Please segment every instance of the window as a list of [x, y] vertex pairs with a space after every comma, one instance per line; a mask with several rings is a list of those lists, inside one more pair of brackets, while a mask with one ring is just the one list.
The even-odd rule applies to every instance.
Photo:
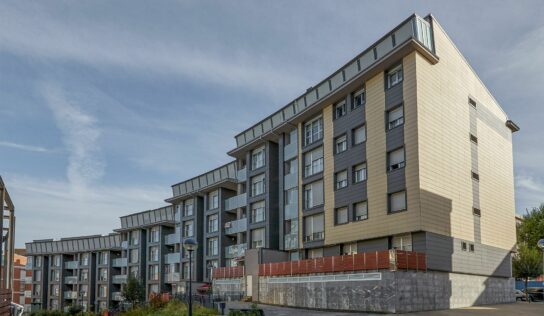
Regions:
[[83, 266], [87, 266], [89, 263], [89, 255], [88, 253], [84, 253], [83, 255], [82, 253], [81, 260], [81, 265]]
[[471, 134], [470, 135], [470, 139], [473, 143], [477, 144], [478, 143], [478, 139], [475, 135]]
[[135, 230], [136, 231], [131, 231], [130, 236], [131, 241], [131, 245], [138, 245], [139, 243], [139, 231]]
[[265, 229], [263, 228], [259, 228], [261, 229], [255, 229], [251, 231], [251, 236], [252, 248], [260, 248], [264, 247], [265, 235]]
[[137, 263], [138, 261], [139, 255], [138, 253], [138, 249], [131, 249], [130, 252], [130, 263]]
[[336, 138], [335, 141], [335, 153], [337, 154], [343, 152], [347, 150], [347, 137], [346, 135], [342, 135], [342, 136]]
[[183, 237], [193, 237], [193, 221], [185, 221], [183, 225]]
[[99, 297], [104, 298], [108, 297], [107, 296], [107, 286], [105, 285], [100, 285], [99, 288]]
[[160, 240], [160, 227], [155, 226], [157, 227], [152, 227], [150, 232], [149, 241], [153, 243], [159, 242]]
[[80, 280], [83, 281], [87, 281], [89, 276], [89, 271], [86, 269], [82, 269], [80, 273]]
[[345, 101], [341, 101], [334, 106], [334, 113], [335, 119], [337, 119], [345, 115], [346, 113], [346, 103]]
[[38, 257], [34, 257], [34, 267], [38, 268], [41, 267], [42, 263], [42, 257], [36, 256]]
[[308, 145], [317, 141], [323, 138], [323, 124], [322, 117], [319, 117], [309, 122], [305, 123], [304, 129], [305, 133], [305, 145]]
[[403, 168], [405, 167], [405, 160], [404, 149], [403, 147], [392, 151], [388, 153], [388, 171], [391, 171]]
[[353, 145], [357, 145], [362, 143], [366, 141], [366, 126], [364, 125], [362, 126], [361, 126], [352, 130], [352, 135]]
[[337, 208], [335, 211], [335, 217], [336, 225], [344, 224], [348, 223], [348, 208], [346, 207], [340, 207], [342, 208]]
[[315, 149], [304, 154], [304, 160], [305, 164], [304, 177], [308, 177], [323, 171], [323, 146]]
[[335, 175], [335, 189], [341, 189], [347, 187], [348, 182], [347, 175], [347, 171], [345, 170], [343, 171], [337, 172]]
[[218, 255], [218, 238], [216, 237], [212, 238], [208, 238], [207, 243], [207, 255], [209, 256], [213, 256]]
[[285, 191], [284, 190], [285, 194], [284, 200], [286, 206], [287, 205], [296, 204], [298, 200], [298, 190], [296, 187]]
[[206, 274], [208, 278], [211, 277], [212, 273], [212, 270], [218, 267], [218, 261], [216, 260], [208, 260], [206, 264]]
[[312, 259], [319, 258], [323, 257], [323, 248], [315, 248], [313, 249], [308, 249], [308, 259]]
[[391, 213], [406, 210], [406, 191], [402, 191], [390, 194], [389, 195], [389, 210]]
[[368, 219], [368, 204], [365, 200], [364, 202], [359, 202], [354, 204], [354, 221], [360, 221]]
[[35, 282], [41, 282], [41, 278], [42, 274], [41, 275], [41, 270], [36, 270], [35, 272], [34, 270], [33, 278]]
[[305, 185], [304, 190], [304, 200], [305, 204], [304, 205], [306, 209], [308, 209], [323, 204], [323, 181], [321, 180], [317, 181], [310, 184]]
[[183, 216], [192, 216], [193, 214], [193, 200], [187, 200], [186, 202], [185, 200]]
[[149, 279], [152, 280], [158, 280], [159, 278], [159, 265], [150, 265], [149, 268]]
[[152, 246], [154, 247], [150, 247], [150, 261], [155, 262], [159, 261], [159, 248], [156, 246]]
[[51, 292], [53, 296], [59, 296], [60, 291], [59, 286], [60, 285], [56, 284], [51, 286]]
[[403, 235], [393, 236], [392, 239], [392, 248], [394, 249], [406, 251], [412, 251], [412, 239], [411, 234], [405, 234]]
[[139, 275], [139, 267], [137, 266], [132, 266], [134, 267], [130, 267], [129, 272], [130, 276], [131, 274], [132, 276], [137, 278]]
[[478, 208], [473, 208], [473, 215], [480, 216], [481, 216], [481, 210]]
[[389, 89], [402, 82], [403, 78], [403, 75], [402, 64], [400, 64], [395, 67], [388, 71], [387, 70], [386, 77], [386, 87]]
[[55, 267], [60, 267], [61, 265], [61, 259], [60, 255], [56, 255], [54, 256], [53, 265]]
[[467, 243], [463, 241], [462, 243], [461, 241], [461, 247], [462, 251], [467, 251]]
[[80, 296], [86, 298], [88, 295], [88, 285], [80, 285]]
[[108, 252], [101, 252], [99, 255], [99, 264], [106, 265], [108, 264]]
[[208, 233], [218, 232], [218, 214], [212, 214], [214, 215], [209, 215], [207, 218], [207, 223]]
[[363, 88], [353, 93], [353, 102], [352, 109], [358, 108], [359, 107], [365, 104], [366, 98], [366, 92], [364, 86]]
[[304, 225], [305, 223], [304, 232], [304, 241], [306, 242], [324, 239], [324, 217], [323, 213], [318, 215], [308, 216], [304, 218]]
[[350, 255], [357, 254], [357, 243], [351, 243], [349, 244], [344, 244], [342, 248], [342, 255]]
[[39, 284], [35, 284], [37, 285], [33, 285], [33, 291], [34, 289], [33, 294], [35, 296], [40, 296], [41, 294], [41, 285]]
[[476, 108], [477, 106], [477, 105], [476, 101], [469, 97], [469, 103], [472, 107]]
[[362, 164], [355, 165], [353, 168], [353, 182], [356, 183], [364, 181], [367, 179], [367, 168], [366, 163], [360, 163]]
[[472, 172], [472, 179], [475, 180], [479, 181], [479, 174], [473, 171]]
[[215, 190], [217, 191], [210, 192], [208, 195], [208, 201], [209, 205], [208, 210], [217, 209], [219, 206], [219, 191]]
[[107, 268], [100, 268], [99, 271], [99, 281], [108, 281], [108, 272]]
[[265, 190], [265, 173], [258, 175], [251, 178], [251, 196], [256, 196], [262, 194], [264, 194]]
[[470, 243], [472, 244], [469, 244], [469, 250], [470, 252], [474, 252], [475, 248], [474, 244]]
[[256, 223], [261, 222], [265, 220], [265, 201], [261, 201], [259, 202], [253, 203], [251, 206], [251, 221], [252, 223]]
[[[189, 264], [188, 262], [184, 262], [182, 267], [183, 275], [184, 279], [192, 279], [192, 276], [189, 275], [192, 273], [194, 273], [193, 264], [192, 262], [189, 266]], [[189, 273], [190, 268], [191, 266], [191, 273]]]
[[263, 146], [261, 147], [256, 149], [252, 151], [251, 160], [252, 166], [252, 170], [254, 170], [263, 167], [265, 164], [265, 147]]
[[396, 108], [387, 112], [387, 120], [388, 124], [387, 126], [387, 130], [390, 130], [396, 127], [400, 126], [404, 124], [403, 110], [403, 106], [400, 106]]
[[296, 174], [297, 170], [298, 159], [295, 158], [284, 163], [284, 175], [295, 174]]

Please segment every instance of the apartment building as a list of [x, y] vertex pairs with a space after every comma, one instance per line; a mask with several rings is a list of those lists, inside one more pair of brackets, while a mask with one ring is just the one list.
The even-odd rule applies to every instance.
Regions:
[[[166, 200], [171, 206], [121, 217], [121, 228], [116, 230], [122, 243], [120, 277], [133, 274], [145, 281], [147, 294], [162, 292], [185, 292], [185, 281], [209, 282], [212, 268], [246, 265], [248, 249], [272, 249], [265, 260], [298, 260], [395, 249], [426, 253], [426, 269], [464, 277], [468, 283], [490, 277], [507, 290], [511, 277], [511, 254], [515, 240], [512, 134], [520, 129], [508, 117], [433, 16], [423, 17], [412, 15], [339, 69], [272, 114], [235, 136], [236, 147], [228, 152], [234, 161], [172, 186], [172, 196]], [[193, 238], [200, 244], [191, 262], [181, 246], [184, 238]], [[44, 306], [53, 307], [52, 299], [42, 292], [32, 296]], [[34, 269], [48, 280], [53, 269]], [[34, 282], [33, 293], [40, 287], [47, 288], [42, 282]], [[55, 259], [42, 254], [43, 261]], [[253, 288], [258, 287], [258, 279], [253, 279]]]
[[13, 284], [12, 297], [11, 301], [24, 307], [25, 311], [30, 311], [31, 301], [32, 277], [32, 272], [31, 267], [27, 267], [27, 258], [25, 253], [25, 249], [15, 249], [14, 255], [13, 274]]

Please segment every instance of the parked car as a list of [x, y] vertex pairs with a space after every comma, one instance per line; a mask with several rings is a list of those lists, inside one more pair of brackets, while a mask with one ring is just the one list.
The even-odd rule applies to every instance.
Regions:
[[517, 290], [516, 288], [515, 293], [516, 302], [517, 301], [524, 301], [526, 298], [525, 293], [521, 290]]
[[544, 287], [529, 287], [528, 286], [527, 291], [531, 297], [532, 301], [544, 301]]

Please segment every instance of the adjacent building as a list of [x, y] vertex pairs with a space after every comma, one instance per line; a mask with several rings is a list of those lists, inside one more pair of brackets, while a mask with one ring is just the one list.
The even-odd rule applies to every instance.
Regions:
[[32, 277], [32, 272], [30, 268], [28, 268], [27, 262], [27, 258], [25, 253], [25, 249], [15, 249], [14, 257], [14, 261], [13, 286], [12, 297], [11, 301], [24, 307], [25, 311], [30, 311], [31, 303]]
[[[426, 253], [428, 270], [444, 272], [471, 282], [488, 278], [507, 289], [511, 281], [511, 252], [515, 245], [515, 238], [512, 134], [518, 130], [432, 15], [423, 17], [412, 15], [339, 69], [269, 116], [236, 135], [236, 147], [228, 153], [234, 160], [228, 164], [172, 186], [172, 196], [166, 200], [171, 206], [122, 217], [117, 237], [123, 243], [119, 257], [126, 259], [119, 273], [139, 276], [145, 283], [148, 294], [155, 292], [184, 292], [186, 279], [209, 282], [212, 268], [245, 265], [247, 249], [275, 249], [279, 258], [268, 255], [268, 260], [298, 260], [395, 249]], [[200, 244], [192, 264], [181, 246], [182, 240], [192, 237]], [[64, 306], [63, 299], [53, 302], [42, 291], [36, 298], [48, 307]], [[55, 255], [41, 253], [44, 261], [49, 261]], [[46, 279], [51, 269], [42, 268]], [[187, 272], [193, 263], [193, 276]]]

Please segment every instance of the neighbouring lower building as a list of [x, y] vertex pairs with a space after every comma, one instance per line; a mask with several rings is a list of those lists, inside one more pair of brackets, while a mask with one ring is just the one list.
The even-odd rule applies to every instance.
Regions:
[[[511, 253], [515, 246], [515, 237], [512, 134], [519, 129], [507, 116], [433, 16], [412, 15], [335, 72], [274, 113], [235, 136], [237, 146], [228, 153], [234, 160], [213, 170], [173, 185], [167, 207], [123, 216], [115, 239], [121, 242], [114, 255], [119, 262], [114, 273], [125, 282], [128, 274], [137, 275], [145, 285], [147, 295], [161, 292], [184, 293], [186, 280], [214, 283], [214, 291], [225, 293], [235, 291], [261, 302], [322, 309], [397, 312], [449, 308], [511, 301], [514, 284], [511, 274]], [[35, 241], [27, 245], [27, 253], [42, 260], [44, 278], [50, 280], [49, 262], [56, 256], [74, 256], [57, 249], [33, 250], [37, 245], [54, 241]], [[43, 308], [61, 308], [67, 306], [64, 299], [53, 299], [44, 290], [32, 299]], [[191, 263], [181, 244], [189, 236], [200, 244]], [[111, 281], [103, 308], [116, 301], [110, 297], [120, 289]], [[37, 287], [47, 288], [43, 281], [33, 283], [33, 294]]]
[[13, 269], [14, 269], [13, 276], [13, 282], [12, 299], [11, 301], [24, 307], [25, 311], [30, 311], [31, 303], [32, 277], [32, 272], [31, 268], [27, 263], [27, 259], [25, 249], [15, 249]]

